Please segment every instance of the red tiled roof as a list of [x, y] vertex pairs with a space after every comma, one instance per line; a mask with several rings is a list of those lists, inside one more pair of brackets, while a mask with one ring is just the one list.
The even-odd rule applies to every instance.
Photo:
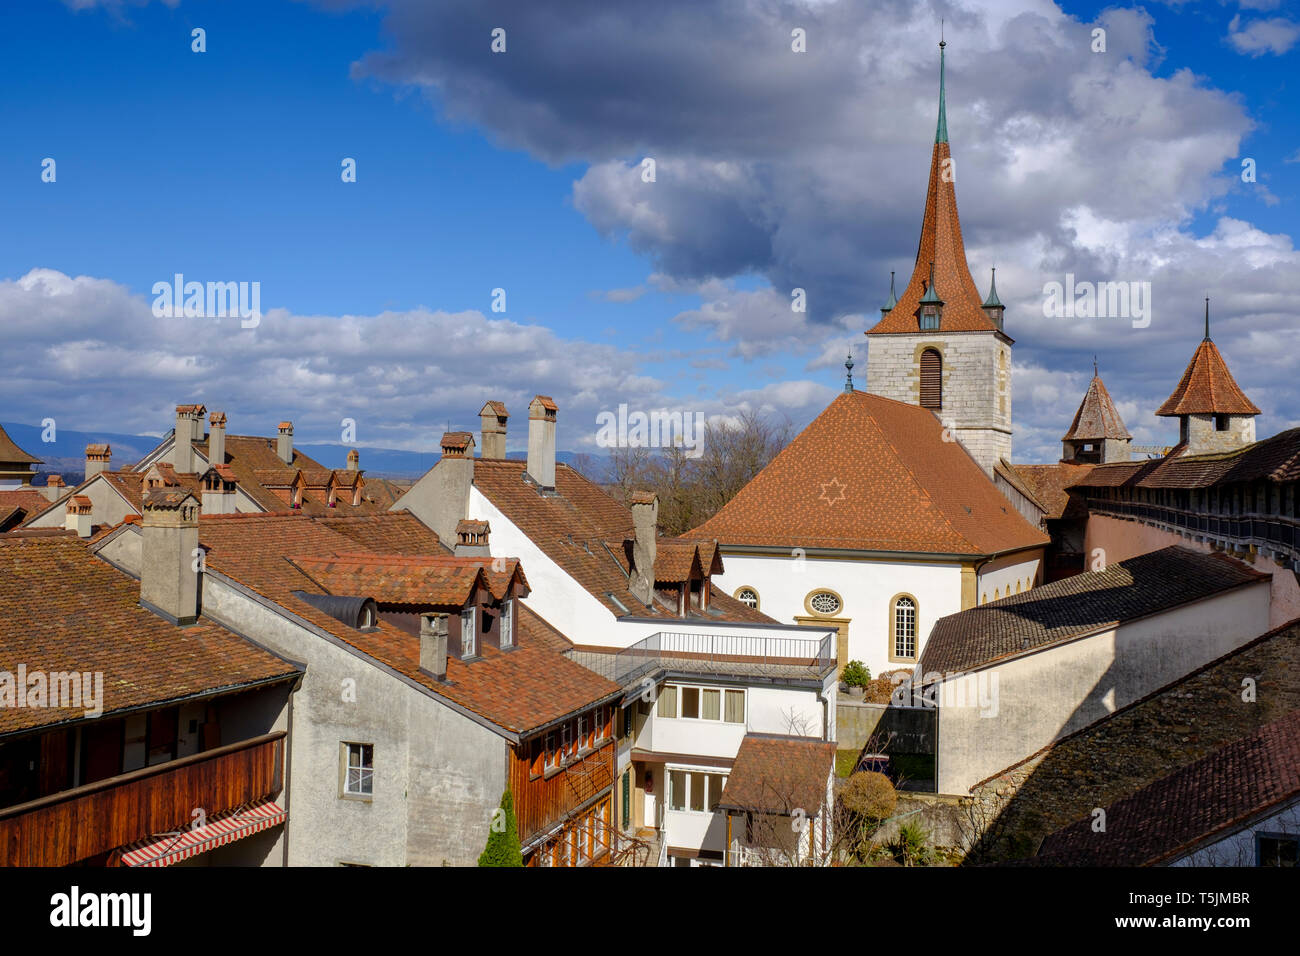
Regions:
[[3, 426], [0, 426], [0, 462], [5, 464], [16, 463], [38, 464], [43, 463], [41, 459], [36, 458], [24, 451], [16, 445], [4, 430]]
[[0, 490], [0, 510], [20, 509], [27, 514], [34, 514], [49, 507], [51, 503], [42, 492], [30, 487], [17, 488], [19, 489]]
[[[356, 530], [361, 523], [345, 524], [340, 519], [281, 513], [216, 516], [200, 520], [200, 540], [207, 549], [207, 568], [231, 577], [377, 661], [511, 733], [523, 735], [620, 693], [618, 686], [562, 654], [572, 644], [525, 605], [520, 605], [518, 642], [515, 649], [504, 652], [490, 645], [480, 647], [481, 660], [467, 663], [449, 656], [446, 682], [438, 682], [419, 669], [419, 638], [381, 620], [374, 631], [355, 630], [292, 594], [296, 590], [322, 594], [324, 590], [288, 558], [295, 556], [327, 557], [358, 552], [358, 540], [343, 533]], [[423, 534], [429, 553], [438, 553], [437, 537], [407, 511], [369, 516], [372, 527], [365, 537], [383, 541], [377, 526], [384, 526], [394, 539], [409, 544]]]
[[935, 288], [943, 303], [939, 332], [995, 331], [997, 327], [982, 309], [982, 299], [969, 272], [960, 225], [955, 194], [955, 177], [941, 175], [951, 157], [949, 143], [940, 141], [934, 145], [922, 228], [912, 275], [896, 306], [865, 334], [918, 332], [919, 326], [915, 314], [929, 278], [933, 262]]
[[529, 588], [517, 558], [474, 558], [443, 555], [394, 555], [347, 553], [328, 557], [298, 557], [289, 559], [331, 594], [372, 597], [381, 604], [433, 604], [462, 607], [470, 603], [480, 587], [499, 599], [504, 598], [512, 583], [516, 583], [525, 594]]
[[727, 504], [705, 523], [683, 537], [716, 539], [723, 545], [962, 554], [989, 554], [1046, 545], [1049, 537], [1028, 524], [957, 441], [944, 441], [944, 427], [930, 410], [863, 392], [846, 392], [841, 394]]
[[[1069, 516], [1067, 512], [1082, 509], [1082, 504], [1071, 510], [1071, 497], [1066, 489], [1083, 480], [1095, 466], [1091, 464], [1058, 462], [1054, 464], [1014, 464], [1009, 467], [1032, 493], [1032, 497], [1044, 508], [1045, 517], [1051, 519]], [[1084, 516], [1081, 510], [1077, 516]]]
[[1131, 435], [1127, 430], [1108, 392], [1099, 376], [1094, 375], [1068, 431], [1061, 441], [1098, 441], [1106, 439], [1131, 439]]
[[1284, 482], [1300, 480], [1300, 428], [1290, 430], [1232, 451], [1205, 455], [1183, 456], [1172, 452], [1163, 459], [1095, 465], [1072, 486], [1080, 489], [1110, 487], [1171, 488], [1207, 488], [1221, 485], [1259, 481]]
[[[1055, 864], [1097, 866], [1148, 866], [1163, 863], [1207, 839], [1229, 835], [1253, 817], [1300, 796], [1300, 711], [1295, 711], [1145, 787], [1106, 808], [1105, 832], [1094, 832], [1092, 816], [1069, 825], [1045, 837], [1038, 856]], [[1241, 865], [1241, 861], [1231, 860], [1228, 865]]]
[[[139, 583], [91, 554], [75, 537], [60, 534], [0, 536], [0, 670], [15, 673], [21, 662], [29, 671], [103, 673], [104, 713], [108, 713], [295, 676], [295, 667], [204, 618], [197, 625], [178, 627], [139, 606]], [[0, 708], [0, 734], [84, 718], [84, 708]]]
[[1188, 414], [1234, 414], [1257, 415], [1261, 412], [1239, 388], [1228, 369], [1226, 363], [1214, 343], [1207, 337], [1200, 343], [1175, 390], [1155, 413], [1160, 416], [1176, 416]]
[[815, 815], [825, 802], [836, 750], [835, 743], [813, 738], [749, 733], [743, 737], [718, 806], [726, 809], [785, 814], [801, 809], [810, 817]]
[[[563, 463], [556, 463], [555, 493], [541, 494], [535, 484], [525, 480], [526, 463], [516, 460], [498, 460], [475, 458], [474, 486], [556, 564], [616, 616], [637, 615], [675, 617], [670, 610], [656, 606], [647, 609], [629, 590], [628, 568], [620, 544], [634, 536], [631, 513], [597, 485]], [[772, 624], [772, 619], [714, 588], [710, 591], [710, 608], [718, 619]]]

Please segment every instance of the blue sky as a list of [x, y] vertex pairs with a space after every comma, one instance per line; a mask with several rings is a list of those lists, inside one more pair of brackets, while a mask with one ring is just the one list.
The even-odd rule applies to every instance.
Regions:
[[[53, 415], [70, 428], [163, 431], [174, 404], [196, 400], [229, 413], [233, 432], [265, 433], [290, 416], [304, 440], [332, 440], [343, 416], [359, 420], [361, 444], [430, 448], [445, 424], [469, 428], [486, 397], [507, 400], [518, 448], [528, 396], [553, 392], [561, 409], [561, 445], [590, 451], [596, 413], [622, 403], [725, 415], [753, 406], [803, 425], [835, 395], [850, 344], [865, 371], [864, 337], [895, 268], [905, 282], [915, 253], [934, 118], [937, 19], [947, 18], [950, 132], [968, 253], [978, 285], [995, 262], [1015, 349], [1016, 460], [1053, 460], [1098, 353], [1106, 383], [1139, 441], [1168, 441], [1173, 430], [1149, 414], [1171, 389], [1197, 342], [1200, 298], [1215, 300], [1215, 336], [1243, 388], [1264, 410], [1261, 435], [1300, 424], [1294, 373], [1300, 289], [1292, 232], [1300, 186], [1295, 9], [1274, 0], [1105, 5], [1006, 0], [981, 4], [792, 2], [768, 4], [434, 3], [95, 3], [7, 4], [0, 39], [4, 140], [0, 155], [0, 311], [12, 373], [0, 387], [0, 420], [34, 422]], [[1067, 327], [1036, 314], [1043, 282], [1069, 270], [1085, 278], [1153, 281], [1159, 306], [1149, 330], [1106, 319]], [[151, 286], [179, 271], [191, 280], [260, 281], [264, 324], [252, 333], [206, 320], [152, 319]], [[794, 317], [785, 304], [794, 285], [808, 289], [810, 314]], [[808, 54], [788, 51], [791, 24], [808, 28]], [[1108, 29], [1106, 55], [1085, 50], [1091, 27]], [[644, 155], [657, 159], [658, 181], [647, 187], [637, 174]], [[489, 52], [491, 25], [507, 28], [507, 52]], [[1240, 182], [1241, 157], [1256, 160], [1258, 183]], [[357, 160], [357, 183], [340, 181], [342, 158]], [[56, 159], [57, 182], [40, 181], [42, 158]], [[206, 53], [191, 52], [192, 28], [206, 30]], [[506, 289], [506, 313], [490, 311], [496, 287]]]

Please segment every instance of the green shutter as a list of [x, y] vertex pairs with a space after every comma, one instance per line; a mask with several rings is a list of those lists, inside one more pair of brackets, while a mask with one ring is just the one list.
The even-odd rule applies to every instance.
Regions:
[[624, 830], [628, 830], [630, 826], [630, 770], [626, 770], [623, 776], [622, 785], [622, 826]]

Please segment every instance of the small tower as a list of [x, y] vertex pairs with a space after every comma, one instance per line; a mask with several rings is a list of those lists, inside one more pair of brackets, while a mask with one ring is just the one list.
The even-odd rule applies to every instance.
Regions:
[[852, 376], [852, 370], [854, 366], [851, 351], [846, 357], [845, 367], [847, 371], [845, 386], [843, 391], [851, 393], [855, 391]]
[[1000, 331], [1003, 327], [1004, 306], [998, 297], [996, 287], [996, 268], [993, 267], [989, 294], [981, 305], [986, 314]]
[[1158, 416], [1179, 418], [1180, 427], [1179, 445], [1182, 453], [1191, 455], [1230, 451], [1255, 442], [1255, 417], [1261, 410], [1250, 401], [1234, 380], [1221, 354], [1209, 337], [1209, 297], [1205, 301], [1205, 334], [1174, 392], [1156, 412]]
[[930, 275], [924, 294], [918, 302], [918, 306], [914, 313], [918, 322], [919, 331], [938, 331], [940, 327], [944, 302], [937, 292], [934, 280], [934, 266], [932, 261], [930, 267]]
[[1068, 463], [1086, 463], [1101, 464], [1130, 460], [1132, 436], [1127, 430], [1104, 384], [1100, 378], [1094, 360], [1094, 375], [1069, 429], [1062, 439], [1063, 444], [1062, 461]]

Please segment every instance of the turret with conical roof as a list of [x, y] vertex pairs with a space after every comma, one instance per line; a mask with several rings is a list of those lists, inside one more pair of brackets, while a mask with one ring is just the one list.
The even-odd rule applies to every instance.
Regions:
[[1067, 433], [1062, 437], [1063, 447], [1062, 461], [1078, 463], [1106, 463], [1131, 460], [1131, 437], [1094, 365], [1094, 375]]
[[1003, 325], [1004, 306], [999, 299], [996, 288], [996, 268], [992, 268], [991, 275], [990, 290], [982, 305], [986, 315], [991, 319], [1000, 331]]
[[1184, 455], [1229, 451], [1255, 441], [1255, 417], [1261, 411], [1238, 386], [1209, 334], [1209, 298], [1205, 299], [1205, 334], [1174, 391], [1155, 413], [1160, 417], [1178, 417], [1180, 424], [1179, 445]]
[[32, 456], [16, 445], [0, 425], [0, 488], [8, 489], [29, 486], [35, 474], [34, 465], [41, 464], [42, 460]]
[[967, 264], [955, 193], [956, 170], [950, 149], [946, 109], [946, 43], [941, 41], [938, 114], [923, 218], [913, 271], [900, 297], [892, 292], [878, 322], [867, 331], [870, 344], [867, 360], [867, 387], [872, 393], [931, 408], [990, 475], [1000, 459], [1010, 459], [1012, 430], [1010, 401], [1011, 339], [1003, 330], [1003, 307], [993, 290], [986, 301], [978, 291]]

